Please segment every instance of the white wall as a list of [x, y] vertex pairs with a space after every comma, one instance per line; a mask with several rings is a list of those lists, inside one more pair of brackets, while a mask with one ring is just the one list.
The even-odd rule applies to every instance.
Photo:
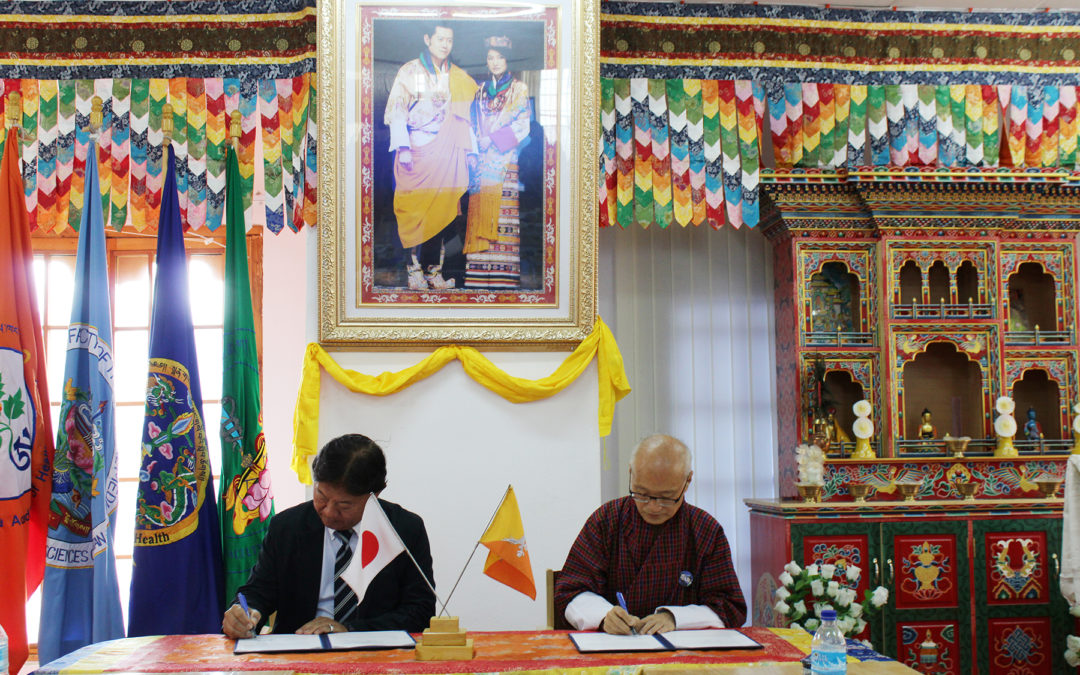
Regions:
[[[560, 395], [532, 403], [511, 404], [472, 381], [456, 360], [433, 376], [389, 397], [373, 397], [349, 392], [327, 375], [321, 380], [319, 445], [344, 432], [365, 432], [384, 448], [388, 461], [388, 487], [382, 496], [423, 516], [432, 546], [437, 593], [444, 601], [509, 484], [513, 484], [520, 508], [538, 592], [536, 602], [481, 574], [487, 549], [479, 549], [449, 604], [448, 613], [461, 617], [462, 626], [470, 630], [515, 630], [542, 628], [546, 622], [545, 569], [560, 567], [584, 520], [599, 504], [599, 456], [597, 434], [597, 385], [595, 364]], [[488, 354], [494, 363], [517, 377], [537, 378], [550, 374], [565, 357], [565, 353], [503, 353]], [[424, 353], [334, 353], [341, 366], [372, 374], [414, 365]]]
[[285, 232], [275, 235], [265, 230], [263, 238], [263, 367], [262, 375], [263, 424], [276, 507], [278, 511], [306, 500], [305, 489], [290, 468], [293, 412], [301, 377], [301, 369], [306, 345], [310, 339], [308, 332], [308, 319], [315, 310], [309, 308], [308, 251], [309, 243], [317, 241], [317, 232], [306, 229], [296, 233]]

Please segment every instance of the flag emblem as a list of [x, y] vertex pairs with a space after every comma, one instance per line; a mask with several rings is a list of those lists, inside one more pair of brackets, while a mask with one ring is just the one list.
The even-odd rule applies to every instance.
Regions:
[[[90, 392], [73, 384], [70, 377], [64, 387], [64, 398], [60, 415], [61, 427], [58, 433], [57, 447], [67, 452], [57, 452], [54, 460], [53, 491], [49, 524], [50, 529], [64, 528], [81, 538], [89, 537], [91, 528], [91, 498], [102, 494], [94, 476], [105, 467], [101, 419], [107, 404], [107, 399], [100, 402], [96, 411], [91, 408], [92, 396]], [[110, 493], [111, 503], [106, 505], [106, 511], [115, 506], [115, 495]], [[92, 567], [92, 562], [87, 559], [81, 567]], [[84, 327], [96, 333], [91, 327]]]
[[0, 442], [9, 447], [8, 458], [15, 471], [0, 471], [0, 499], [14, 499], [31, 489], [31, 473], [30, 469], [35, 427], [35, 411], [25, 383], [24, 370], [24, 358], [22, 352], [8, 348], [0, 348]]
[[144, 488], [140, 491], [136, 514], [136, 543], [140, 545], [164, 545], [190, 534], [198, 524], [198, 516], [210, 471], [202, 421], [190, 395], [190, 375], [185, 365], [171, 359], [153, 358], [150, 363], [144, 434], [142, 444], [143, 468], [139, 475]]

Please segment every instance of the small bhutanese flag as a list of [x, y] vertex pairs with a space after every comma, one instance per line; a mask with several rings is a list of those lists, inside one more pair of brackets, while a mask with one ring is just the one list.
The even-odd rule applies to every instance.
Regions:
[[489, 526], [482, 536], [480, 542], [490, 550], [484, 566], [484, 573], [494, 579], [536, 600], [536, 590], [528, 550], [524, 536], [523, 526], [515, 494], [511, 485], [507, 490]]

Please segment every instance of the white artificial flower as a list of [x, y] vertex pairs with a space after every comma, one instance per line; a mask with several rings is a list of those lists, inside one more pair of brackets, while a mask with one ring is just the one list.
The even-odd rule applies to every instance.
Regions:
[[1066, 650], [1064, 654], [1066, 661], [1070, 667], [1075, 667], [1080, 665], [1080, 656], [1075, 652], [1068, 650]]
[[837, 597], [837, 604], [842, 607], [846, 607], [852, 604], [857, 596], [854, 589], [846, 588], [838, 590]]
[[1080, 415], [1078, 415], [1073, 418], [1072, 428], [1075, 433], [1080, 434]]
[[774, 605], [774, 608], [777, 613], [787, 616], [790, 611], [790, 606], [782, 600], [778, 600]]
[[862, 417], [856, 419], [853, 425], [853, 432], [857, 439], [868, 439], [872, 437], [874, 432], [874, 427], [873, 422], [868, 418]]
[[857, 602], [852, 602], [850, 608], [850, 612], [851, 616], [857, 618], [861, 617], [863, 612], [863, 608], [862, 604]]
[[861, 568], [857, 566], [852, 564], [848, 564], [845, 568], [845, 572], [846, 576], [849, 581], [856, 582], [860, 576], [861, 572]]
[[886, 588], [879, 586], [873, 592], [871, 598], [871, 604], [876, 608], [882, 607], [888, 600], [888, 591]]
[[864, 619], [858, 618], [855, 627], [855, 634], [859, 634], [863, 632], [867, 624], [867, 623]]
[[807, 614], [807, 609], [804, 600], [800, 600], [794, 604], [793, 607], [797, 615], [801, 616]]
[[1069, 610], [1070, 614], [1075, 617], [1080, 617], [1080, 603], [1072, 605]]
[[1011, 397], [1005, 396], [1000, 396], [995, 403], [995, 408], [997, 412], [1004, 415], [1013, 413], [1015, 409], [1015, 403]]
[[994, 429], [997, 436], [1004, 437], [1011, 437], [1015, 435], [1017, 430], [1017, 424], [1014, 418], [1008, 414], [1002, 414], [994, 421]]
[[803, 569], [797, 564], [793, 560], [784, 566], [784, 570], [787, 571], [790, 575], [795, 576], [799, 575]]
[[837, 624], [841, 631], [845, 636], [849, 634], [855, 626], [856, 623], [854, 619], [848, 616], [837, 619]]
[[832, 598], [837, 598], [840, 589], [839, 585], [837, 581], [829, 581], [826, 588], [826, 592], [828, 596]]
[[872, 406], [868, 400], [862, 399], [864, 400], [857, 401], [853, 406], [853, 411], [857, 418], [866, 418], [872, 413]]
[[1072, 635], [1067, 635], [1066, 642], [1067, 648], [1075, 652], [1080, 652], [1080, 637]]
[[1076, 413], [1080, 414], [1080, 402], [1077, 403], [1073, 405], [1073, 412]]
[[792, 575], [785, 571], [779, 575], [778, 579], [783, 586], [788, 587], [793, 586], [794, 582]]
[[812, 633], [818, 628], [820, 624], [820, 620], [816, 618], [808, 618], [803, 625], [808, 632]]
[[786, 600], [791, 594], [787, 588], [782, 587], [775, 590], [774, 596], [779, 600]]
[[823, 564], [820, 568], [820, 573], [823, 579], [827, 580], [832, 578], [835, 574], [836, 566], [832, 564]]
[[820, 598], [824, 593], [824, 584], [820, 579], [816, 579], [811, 582], [811, 592], [816, 598]]
[[812, 564], [806, 567], [806, 572], [808, 576], [813, 577], [819, 575], [819, 566], [816, 564]]

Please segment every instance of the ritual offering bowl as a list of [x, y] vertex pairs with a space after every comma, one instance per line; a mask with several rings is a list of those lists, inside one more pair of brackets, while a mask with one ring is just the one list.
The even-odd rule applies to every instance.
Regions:
[[964, 457], [964, 452], [966, 448], [971, 440], [971, 438], [966, 436], [957, 438], [948, 436], [946, 436], [944, 440], [947, 450], [952, 458], [960, 458]]
[[897, 488], [903, 497], [903, 501], [908, 502], [915, 501], [916, 495], [921, 486], [921, 483], [912, 482], [908, 483], [896, 483]]
[[872, 486], [868, 484], [858, 483], [849, 483], [848, 489], [853, 498], [855, 503], [866, 503], [866, 498], [872, 488]]
[[799, 483], [797, 486], [800, 496], [804, 503], [816, 503], [820, 501], [823, 486], [816, 484], [805, 484]]
[[1044, 498], [1051, 498], [1055, 496], [1062, 481], [1058, 479], [1047, 478], [1034, 481]]
[[978, 483], [974, 482], [958, 482], [956, 485], [958, 492], [962, 495], [964, 500], [974, 500], [978, 487]]

